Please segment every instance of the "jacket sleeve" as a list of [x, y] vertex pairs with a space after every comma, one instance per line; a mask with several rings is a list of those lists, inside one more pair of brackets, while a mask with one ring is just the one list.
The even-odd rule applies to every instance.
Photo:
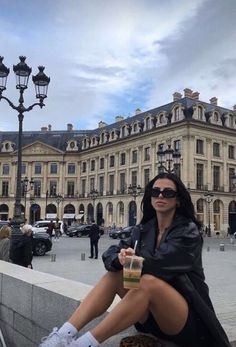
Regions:
[[122, 240], [116, 245], [112, 245], [103, 253], [102, 258], [105, 267], [107, 271], [118, 271], [122, 269], [123, 267], [120, 263], [118, 258], [118, 254], [122, 248], [129, 248], [129, 247], [133, 248], [134, 246], [134, 240], [135, 234], [132, 230], [131, 235], [128, 239]]
[[2, 249], [2, 260], [9, 262], [10, 261], [9, 257], [10, 247], [10, 241], [9, 239], [5, 239], [4, 246]]
[[195, 262], [201, 255], [202, 243], [202, 239], [196, 226], [194, 223], [190, 223], [182, 227], [177, 228], [168, 234], [166, 238], [154, 252], [151, 252], [144, 248], [141, 250], [141, 254], [145, 259], [143, 266], [143, 274], [151, 274], [157, 277], [159, 277], [165, 280], [170, 280], [180, 273], [186, 273], [192, 270]]

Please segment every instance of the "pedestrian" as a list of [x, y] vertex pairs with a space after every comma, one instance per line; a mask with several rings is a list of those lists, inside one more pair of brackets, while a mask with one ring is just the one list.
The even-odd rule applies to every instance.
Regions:
[[49, 235], [51, 239], [52, 237], [53, 232], [54, 228], [54, 225], [53, 220], [50, 220], [50, 221], [47, 228], [47, 232]]
[[67, 234], [68, 226], [68, 225], [64, 220], [63, 222], [63, 227], [62, 225], [63, 229], [63, 231], [66, 235]]
[[11, 228], [11, 227], [7, 225], [3, 225], [0, 230], [0, 260], [1, 260], [9, 262], [10, 260], [9, 256], [10, 246]]
[[16, 238], [12, 239], [10, 250], [10, 258], [13, 263], [25, 267], [33, 269], [32, 268], [33, 251], [32, 238], [33, 238], [32, 231], [32, 226], [28, 224], [26, 224], [21, 227], [21, 235], [20, 235]]
[[[230, 347], [228, 339], [215, 314], [209, 295], [209, 290], [206, 283], [202, 263], [202, 251], [203, 239], [200, 232], [200, 224], [196, 219], [190, 194], [180, 179], [172, 173], [165, 173], [161, 172], [147, 184], [142, 201], [143, 216], [139, 225], [134, 226], [130, 238], [108, 248], [103, 255], [103, 260], [107, 271], [74, 312], [67, 322], [60, 329], [56, 329], [41, 343], [40, 347], [87, 347], [91, 346], [97, 347], [110, 337], [126, 329], [134, 324], [137, 330], [175, 343], [181, 347]], [[125, 256], [136, 254], [144, 257], [144, 262], [139, 289], [124, 289], [122, 272]], [[77, 334], [87, 324], [105, 312], [114, 300], [116, 293], [122, 298], [119, 302], [94, 328], [77, 338]]]
[[[100, 231], [99, 227], [95, 222], [95, 220], [92, 220], [92, 223], [89, 234], [90, 242], [90, 254], [89, 258], [93, 258], [98, 259], [98, 244], [100, 236]], [[94, 256], [95, 254], [95, 258]]]
[[56, 220], [54, 224], [55, 236], [55, 240], [59, 241], [59, 239], [61, 235], [60, 226], [59, 220], [57, 217]]

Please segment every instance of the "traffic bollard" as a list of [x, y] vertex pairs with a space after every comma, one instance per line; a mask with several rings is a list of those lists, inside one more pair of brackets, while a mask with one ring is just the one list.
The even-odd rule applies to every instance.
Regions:
[[222, 242], [220, 245], [220, 251], [225, 251], [224, 245], [225, 246]]
[[55, 262], [56, 260], [56, 254], [51, 254], [51, 262]]

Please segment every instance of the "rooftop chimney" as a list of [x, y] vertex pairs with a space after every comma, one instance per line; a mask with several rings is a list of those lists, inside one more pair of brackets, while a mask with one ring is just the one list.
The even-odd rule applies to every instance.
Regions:
[[48, 128], [47, 130], [47, 127], [43, 126], [45, 127], [41, 127], [41, 131], [43, 132], [47, 132]]
[[52, 125], [50, 123], [48, 126], [48, 131], [51, 131], [52, 129]]
[[181, 99], [182, 98], [182, 94], [178, 92], [174, 92], [176, 93], [173, 93], [173, 101], [176, 101]]
[[212, 97], [210, 100], [210, 103], [213, 105], [217, 106], [218, 99], [216, 97]]
[[188, 88], [185, 88], [184, 91], [184, 97], [192, 98], [192, 90]]
[[73, 125], [69, 123], [67, 125], [67, 131], [73, 131]]
[[192, 95], [192, 99], [199, 100], [199, 95], [200, 93], [196, 91], [197, 92], [193, 92]]
[[98, 124], [99, 129], [100, 128], [104, 128], [103, 127], [107, 126], [107, 123], [103, 122], [105, 121], [100, 121]]
[[142, 113], [141, 109], [139, 108], [138, 107], [135, 111], [135, 115], [137, 115], [141, 113]]
[[124, 118], [123, 116], [116, 116], [115, 119], [116, 122], [119, 122], [125, 119]]

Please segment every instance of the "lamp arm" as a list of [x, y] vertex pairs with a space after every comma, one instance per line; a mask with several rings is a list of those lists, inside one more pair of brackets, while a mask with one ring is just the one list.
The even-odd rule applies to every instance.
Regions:
[[35, 103], [30, 106], [29, 107], [24, 109], [24, 112], [27, 112], [31, 110], [36, 106], [40, 106], [41, 109], [44, 105], [45, 107], [45, 105], [41, 100], [40, 103]]
[[17, 108], [7, 97], [0, 95], [0, 101], [2, 99], [6, 100], [11, 107], [16, 110], [18, 110], [18, 106]]

